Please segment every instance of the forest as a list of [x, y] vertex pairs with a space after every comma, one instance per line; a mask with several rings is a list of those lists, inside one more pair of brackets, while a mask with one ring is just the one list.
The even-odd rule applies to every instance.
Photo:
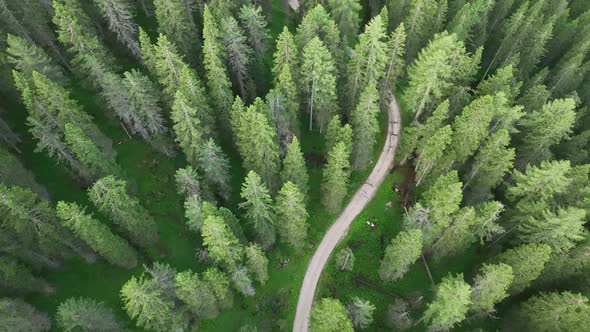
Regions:
[[590, 51], [590, 0], [0, 0], [0, 332], [226, 331], [338, 331], [489, 331], [590, 332]]

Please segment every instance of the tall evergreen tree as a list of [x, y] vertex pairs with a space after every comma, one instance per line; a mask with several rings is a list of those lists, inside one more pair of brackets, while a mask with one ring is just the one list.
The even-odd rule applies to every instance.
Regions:
[[179, 300], [180, 300], [186, 304], [189, 311], [198, 318], [205, 319], [215, 318], [218, 314], [217, 305], [215, 295], [208, 283], [204, 281], [195, 273], [189, 270], [187, 270], [176, 274], [174, 279], [175, 287], [175, 293]]
[[444, 155], [445, 150], [452, 141], [452, 128], [448, 125], [436, 131], [425, 143], [421, 150], [417, 151], [418, 155], [415, 161], [415, 167], [417, 175], [417, 186], [428, 176]]
[[522, 321], [522, 326], [525, 330], [546, 331], [582, 331], [587, 328], [587, 318], [590, 313], [590, 306], [588, 298], [580, 294], [575, 294], [567, 291], [560, 293], [555, 292], [549, 293], [542, 293], [529, 299], [522, 304], [519, 311], [519, 317]]
[[341, 37], [345, 45], [352, 43], [355, 39], [359, 29], [360, 21], [360, 11], [362, 7], [358, 0], [345, 0], [341, 1], [335, 0], [327, 0], [327, 5], [334, 20], [337, 24], [340, 31]]
[[279, 192], [276, 201], [276, 207], [275, 207], [277, 218], [276, 228], [282, 242], [289, 244], [297, 250], [302, 250], [307, 236], [307, 231], [308, 225], [306, 221], [309, 216], [306, 210], [304, 200], [304, 196], [300, 191], [296, 185], [289, 180], [287, 180]]
[[154, 0], [155, 14], [158, 24], [158, 29], [159, 33], [164, 35], [171, 39], [174, 44], [181, 49], [183, 54], [188, 58], [191, 63], [197, 63], [196, 58], [194, 55], [199, 39], [196, 37], [199, 35], [197, 27], [193, 19], [192, 13], [186, 7], [185, 1], [181, 0]]
[[507, 291], [513, 279], [512, 269], [509, 265], [502, 263], [498, 264], [484, 264], [479, 273], [475, 278], [471, 293], [471, 303], [468, 311], [478, 314], [493, 314], [495, 311], [494, 306], [508, 296]]
[[296, 136], [294, 136], [287, 148], [286, 154], [283, 160], [283, 167], [280, 173], [281, 182], [284, 184], [289, 181], [296, 185], [304, 198], [306, 197], [309, 189], [309, 178], [303, 153], [302, 154], [300, 143]]
[[231, 179], [230, 172], [230, 164], [228, 158], [217, 144], [210, 137], [201, 147], [197, 153], [197, 160], [203, 175], [203, 182], [207, 189], [215, 192], [227, 201], [230, 197], [232, 189], [230, 183]]
[[245, 210], [245, 215], [248, 221], [252, 223], [258, 239], [264, 249], [269, 249], [274, 243], [276, 238], [275, 217], [272, 205], [272, 199], [266, 187], [259, 176], [254, 171], [250, 171], [247, 176], [242, 186], [241, 196], [244, 201], [239, 205], [241, 209]]
[[117, 39], [128, 48], [135, 58], [140, 58], [141, 56], [140, 47], [138, 41], [138, 30], [137, 25], [133, 20], [133, 5], [127, 0], [93, 0], [104, 20], [108, 22], [109, 29], [117, 35]]
[[218, 216], [210, 216], [205, 219], [201, 232], [203, 239], [203, 245], [207, 248], [209, 255], [213, 261], [230, 269], [234, 269], [241, 258], [243, 253], [243, 249], [238, 240], [227, 225], [223, 218]]
[[275, 88], [270, 91], [266, 97], [271, 113], [275, 121], [280, 142], [282, 147], [286, 147], [288, 141], [291, 137], [300, 135], [299, 126], [299, 112], [300, 104], [298, 91], [293, 77], [290, 68], [285, 65], [279, 76]]
[[270, 38], [270, 34], [267, 28], [267, 22], [262, 12], [262, 8], [260, 6], [252, 4], [245, 4], [240, 9], [239, 18], [240, 22], [246, 33], [248, 42], [254, 51], [254, 53], [259, 63], [261, 64], [266, 54], [267, 45]]
[[385, 65], [385, 72], [382, 81], [386, 91], [393, 91], [398, 78], [404, 74], [405, 66], [404, 58], [405, 52], [405, 45], [407, 37], [405, 27], [402, 22], [389, 36], [387, 40], [387, 61]]
[[311, 330], [315, 332], [334, 332], [338, 331], [343, 332], [350, 332], [354, 331], [352, 323], [348, 316], [348, 312], [344, 306], [339, 300], [332, 298], [323, 298], [313, 307], [311, 315]]
[[403, 231], [394, 237], [389, 245], [385, 248], [385, 255], [381, 263], [379, 270], [379, 275], [382, 280], [387, 281], [394, 281], [403, 277], [408, 270], [410, 265], [414, 263], [420, 256], [422, 252], [422, 235], [420, 230], [416, 229], [408, 231]]
[[195, 104], [191, 98], [182, 91], [178, 90], [175, 95], [171, 116], [176, 141], [185, 155], [188, 162], [192, 165], [197, 166], [197, 157], [199, 152], [205, 141], [203, 130], [203, 126], [198, 116], [200, 110], [199, 106]]
[[312, 130], [314, 121], [318, 124], [321, 132], [337, 108], [336, 101], [336, 81], [334, 61], [328, 50], [319, 38], [315, 37], [308, 42], [303, 49], [301, 73], [304, 75], [301, 77], [302, 89], [305, 94], [307, 107], [310, 117], [309, 123], [310, 123], [309, 129]]
[[335, 64], [335, 66], [339, 72], [343, 63], [340, 63], [342, 59], [342, 52], [340, 49], [340, 40], [338, 27], [334, 21], [326, 11], [322, 4], [317, 4], [306, 13], [297, 29], [296, 39], [296, 43], [299, 50], [304, 50], [305, 46], [316, 37], [320, 39], [323, 45], [328, 49]]
[[62, 83], [66, 83], [66, 78], [62, 68], [57, 64], [53, 60], [44, 50], [33, 43], [24, 38], [10, 34], [8, 34], [6, 38], [6, 43], [8, 47], [6, 48], [7, 60], [12, 65], [14, 69], [25, 75], [27, 77], [31, 77], [33, 71], [37, 71], [55, 82]]
[[121, 331], [124, 327], [122, 323], [116, 318], [112, 310], [103, 303], [87, 298], [79, 297], [81, 298], [70, 298], [59, 304], [57, 312], [57, 325], [65, 331], [98, 332], [112, 332]]
[[46, 188], [37, 182], [33, 173], [24, 166], [18, 158], [3, 147], [0, 146], [0, 169], [3, 169], [0, 173], [0, 181], [7, 186], [16, 186], [29, 189], [39, 196], [40, 198], [48, 200], [50, 198]]
[[263, 252], [261, 247], [257, 244], [251, 244], [244, 249], [246, 265], [249, 271], [260, 284], [264, 285], [268, 279], [268, 259]]
[[126, 268], [134, 268], [137, 264], [137, 255], [134, 249], [123, 239], [112, 233], [108, 227], [95, 219], [91, 214], [87, 214], [83, 208], [74, 203], [68, 203], [60, 200], [57, 205], [57, 214], [60, 218], [65, 226], [71, 229], [73, 233], [83, 240], [94, 250], [106, 259], [109, 263]]
[[446, 1], [432, 0], [417, 0], [410, 3], [408, 13], [404, 20], [404, 24], [407, 30], [408, 36], [406, 44], [406, 62], [409, 63], [417, 55], [419, 50], [426, 45], [428, 41], [435, 33], [439, 32], [446, 13]]
[[549, 260], [552, 248], [544, 244], [524, 244], [505, 251], [495, 257], [494, 261], [498, 263], [503, 263], [511, 266], [513, 272], [514, 278], [510, 286], [509, 291], [512, 294], [516, 294], [528, 287], [531, 282], [539, 277], [547, 261]]
[[2, 298], [0, 301], [0, 321], [2, 325], [11, 331], [18, 332], [46, 332], [50, 330], [51, 326], [51, 321], [46, 313], [41, 312], [29, 304], [20, 299], [14, 298]]
[[221, 35], [221, 39], [225, 53], [226, 62], [234, 82], [243, 99], [247, 99], [254, 95], [253, 86], [251, 71], [251, 59], [253, 51], [249, 46], [244, 32], [237, 22], [232, 16], [222, 18], [220, 29], [225, 32]]
[[253, 296], [257, 293], [256, 292], [253, 286], [253, 282], [248, 274], [248, 271], [246, 267], [239, 266], [234, 268], [231, 274], [231, 279], [235, 288], [244, 296], [248, 297]]
[[29, 268], [19, 262], [15, 259], [7, 256], [0, 256], [0, 286], [9, 291], [14, 292], [18, 292], [26, 294], [37, 293], [48, 295], [54, 292], [53, 287], [45, 280], [32, 274]]
[[117, 179], [113, 176], [107, 176], [97, 181], [88, 191], [88, 196], [95, 206], [103, 213], [108, 216], [117, 224], [130, 236], [133, 242], [141, 246], [146, 247], [152, 245], [158, 241], [158, 229], [156, 223], [149, 213], [140, 203], [138, 199], [128, 194], [126, 187], [126, 181]]
[[341, 125], [340, 115], [334, 115], [328, 124], [325, 136], [325, 151], [329, 152], [338, 142], [343, 142], [347, 149], [349, 153], [351, 152], [353, 143], [352, 140], [352, 136], [353, 132], [351, 127], [349, 124]]
[[214, 268], [208, 268], [203, 274], [203, 279], [208, 285], [211, 289], [215, 297], [218, 309], [223, 309], [230, 308], [233, 304], [233, 294], [230, 288], [230, 282], [226, 275], [218, 269]]
[[373, 150], [376, 142], [376, 135], [379, 130], [379, 124], [377, 120], [377, 116], [379, 112], [379, 94], [375, 82], [370, 82], [360, 97], [358, 105], [351, 115], [351, 121], [353, 132], [352, 165], [357, 169], [365, 169], [370, 162], [373, 154]]
[[285, 67], [289, 67], [291, 74], [296, 69], [299, 59], [299, 53], [296, 45], [295, 44], [295, 40], [293, 35], [285, 25], [282, 31], [278, 36], [276, 40], [276, 50], [273, 56], [273, 64], [272, 71], [273, 77], [276, 81], [281, 73], [282, 73]]
[[354, 327], [359, 327], [357, 328], [363, 329], [367, 328], [373, 321], [373, 313], [376, 308], [371, 302], [362, 299], [358, 297], [354, 297], [352, 303], [347, 306], [350, 318]]
[[322, 202], [326, 209], [332, 213], [336, 213], [340, 209], [343, 200], [347, 193], [349, 178], [350, 177], [349, 170], [350, 165], [349, 161], [350, 155], [350, 148], [346, 146], [344, 142], [339, 142], [329, 151], [327, 163], [322, 172]]
[[455, 276], [450, 275], [442, 279], [441, 283], [437, 285], [435, 298], [432, 302], [428, 304], [428, 307], [424, 314], [425, 322], [429, 324], [429, 329], [433, 331], [443, 331], [448, 329], [465, 319], [470, 303], [470, 298], [471, 286], [463, 281], [463, 274], [459, 274]]

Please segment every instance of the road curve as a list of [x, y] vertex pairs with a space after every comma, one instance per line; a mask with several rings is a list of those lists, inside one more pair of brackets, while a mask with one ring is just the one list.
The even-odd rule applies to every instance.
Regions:
[[392, 168], [401, 129], [401, 116], [399, 106], [396, 99], [392, 96], [388, 113], [388, 125], [386, 141], [380, 156], [371, 173], [327, 231], [308, 265], [299, 296], [293, 328], [293, 332], [306, 332], [309, 328], [311, 311], [316, 288], [323, 269], [336, 245], [346, 234], [352, 222], [374, 196], [379, 186]]

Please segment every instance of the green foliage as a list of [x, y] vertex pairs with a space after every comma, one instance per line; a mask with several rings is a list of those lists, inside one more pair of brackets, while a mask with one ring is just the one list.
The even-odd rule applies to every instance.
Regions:
[[242, 186], [241, 195], [240, 195], [244, 202], [240, 203], [239, 207], [245, 211], [245, 217], [252, 224], [257, 235], [257, 239], [264, 249], [269, 249], [275, 242], [276, 238], [275, 217], [273, 207], [272, 199], [267, 188], [264, 184], [259, 176], [254, 171], [250, 171], [247, 176]]
[[[164, 35], [171, 39], [182, 51], [188, 58], [194, 58], [194, 53], [198, 40], [198, 31], [190, 10], [186, 8], [187, 4], [181, 0], [154, 0], [155, 14], [158, 24], [158, 29], [159, 33]], [[189, 61], [194, 63], [197, 61]]]
[[355, 40], [359, 29], [360, 21], [359, 12], [361, 11], [362, 7], [359, 0], [345, 0], [341, 1], [337, 0], [327, 0], [326, 2], [331, 14], [338, 26], [344, 45], [348, 44]]
[[0, 285], [9, 291], [25, 293], [34, 293], [49, 294], [53, 292], [52, 288], [44, 279], [34, 276], [30, 270], [24, 265], [20, 263], [15, 259], [7, 256], [2, 256], [0, 259]]
[[416, 0], [409, 3], [408, 15], [405, 17], [404, 24], [407, 28], [408, 36], [406, 50], [406, 63], [414, 59], [419, 50], [423, 48], [427, 41], [436, 33], [441, 29], [446, 13], [446, 1], [432, 0]]
[[262, 8], [260, 6], [251, 4], [245, 4], [240, 8], [239, 19], [246, 33], [248, 42], [254, 51], [254, 53], [259, 62], [262, 62], [266, 52], [268, 41], [271, 37], [267, 28], [267, 22], [262, 12]]
[[221, 37], [225, 54], [225, 59], [229, 70], [242, 98], [246, 99], [253, 95], [252, 86], [252, 74], [250, 71], [251, 64], [252, 50], [247, 44], [247, 39], [242, 29], [234, 18], [230, 16], [222, 19], [220, 28], [224, 32]]
[[233, 303], [233, 294], [230, 288], [230, 282], [226, 275], [218, 269], [214, 268], [209, 268], [202, 274], [203, 281], [207, 283], [214, 295], [218, 309], [224, 309], [232, 307]]
[[452, 127], [453, 130], [452, 145], [455, 163], [461, 165], [478, 149], [482, 142], [488, 135], [488, 128], [493, 116], [494, 109], [493, 98], [489, 96], [485, 96], [476, 99], [463, 109], [462, 113], [455, 118]]
[[300, 193], [305, 199], [309, 190], [309, 178], [305, 161], [298, 138], [294, 136], [287, 148], [286, 154], [282, 162], [283, 163], [283, 167], [280, 173], [281, 183], [285, 184], [289, 181], [296, 185]]
[[6, 298], [2, 298], [0, 301], [0, 322], [5, 329], [14, 332], [45, 332], [50, 330], [51, 326], [51, 322], [48, 315], [39, 311], [29, 304], [20, 299]]
[[288, 67], [291, 73], [296, 69], [299, 59], [299, 53], [295, 44], [295, 40], [293, 35], [285, 25], [282, 31], [278, 36], [276, 40], [276, 50], [273, 57], [273, 65], [272, 69], [273, 77], [276, 81], [284, 70], [285, 67]]
[[247, 297], [254, 296], [256, 292], [252, 284], [252, 280], [248, 274], [247, 268], [240, 266], [236, 266], [231, 273], [231, 279], [234, 286], [242, 295]]
[[376, 307], [370, 302], [357, 297], [353, 297], [352, 302], [347, 307], [353, 326], [363, 329], [367, 328], [373, 321], [373, 312], [375, 311]]
[[340, 210], [343, 200], [347, 194], [348, 184], [350, 175], [349, 174], [350, 162], [349, 164], [350, 150], [346, 146], [344, 142], [338, 142], [330, 151], [328, 155], [328, 160], [326, 165], [322, 171], [322, 202], [328, 211], [332, 213], [336, 213]]
[[282, 242], [289, 244], [299, 252], [303, 249], [307, 236], [307, 231], [308, 227], [307, 220], [309, 216], [306, 209], [303, 195], [294, 183], [288, 180], [283, 186], [276, 197], [276, 205], [275, 209], [277, 217], [276, 228]]
[[473, 286], [471, 292], [471, 303], [468, 311], [480, 314], [491, 314], [495, 312], [494, 306], [508, 296], [507, 291], [511, 284], [513, 279], [512, 269], [509, 265], [502, 263], [498, 264], [484, 264], [481, 269], [479, 274], [475, 277]]
[[348, 317], [348, 312], [341, 302], [333, 298], [323, 298], [313, 307], [311, 315], [312, 316], [311, 331], [316, 332], [352, 332], [353, 330], [352, 322]]
[[139, 44], [137, 40], [138, 34], [137, 29], [137, 25], [133, 20], [133, 5], [127, 0], [93, 0], [103, 18], [108, 22], [109, 29], [117, 35], [117, 39], [128, 48], [134, 57], [141, 58], [141, 53]]
[[325, 136], [325, 151], [329, 152], [335, 146], [340, 142], [343, 142], [346, 147], [350, 150], [352, 149], [352, 136], [353, 132], [351, 127], [349, 124], [341, 125], [340, 115], [334, 115], [328, 124]]
[[514, 279], [508, 291], [512, 294], [517, 294], [523, 290], [534, 280], [540, 275], [546, 263], [549, 259], [551, 254], [551, 247], [544, 244], [524, 244], [505, 251], [498, 255], [494, 260], [494, 262], [503, 263], [511, 266], [513, 271]]
[[197, 154], [197, 160], [203, 175], [203, 182], [208, 191], [212, 191], [215, 192], [227, 201], [230, 197], [232, 190], [230, 184], [231, 179], [230, 172], [230, 164], [228, 158], [211, 137], [200, 148]]
[[199, 318], [207, 319], [216, 317], [218, 313], [215, 295], [208, 283], [200, 279], [198, 275], [189, 270], [176, 274], [174, 281], [175, 285], [175, 293], [179, 300], [185, 303], [192, 314]]
[[129, 195], [126, 189], [126, 181], [117, 179], [113, 176], [107, 176], [95, 182], [93, 186], [88, 191], [88, 196], [95, 206], [103, 213], [108, 216], [126, 232], [131, 237], [131, 241], [143, 247], [151, 246], [158, 241], [158, 228], [154, 220], [146, 209], [142, 206], [137, 198]]
[[334, 62], [337, 62], [336, 67], [340, 68], [342, 66], [339, 63], [341, 56], [339, 32], [337, 25], [321, 4], [316, 4], [306, 13], [297, 29], [296, 40], [296, 44], [299, 50], [303, 50], [309, 42], [316, 37], [320, 39], [322, 43], [329, 51]]
[[338, 252], [335, 259], [335, 263], [338, 269], [342, 271], [352, 271], [354, 268], [355, 257], [352, 251], [349, 247], [345, 247]]
[[533, 330], [542, 332], [557, 331], [582, 331], [587, 328], [587, 318], [590, 313], [590, 307], [588, 298], [580, 294], [575, 294], [567, 291], [560, 293], [555, 292], [547, 293], [542, 293], [529, 299], [521, 305], [519, 312], [519, 317], [523, 322], [523, 327], [528, 330]]
[[102, 303], [92, 299], [80, 297], [81, 298], [69, 298], [59, 305], [57, 313], [57, 325], [64, 331], [97, 332], [115, 332], [123, 330], [123, 326], [114, 315], [113, 311]]
[[121, 171], [114, 158], [101, 150], [88, 138], [81, 128], [69, 123], [65, 124], [65, 140], [70, 146], [73, 152], [84, 168], [86, 173], [88, 173], [94, 180], [112, 174], [120, 174]]
[[27, 77], [31, 77], [33, 71], [38, 72], [54, 81], [54, 82], [65, 83], [66, 81], [63, 71], [49, 56], [44, 50], [33, 43], [21, 37], [10, 34], [8, 34], [6, 38], [6, 42], [8, 46], [6, 49], [6, 60], [18, 71]]
[[376, 135], [379, 131], [379, 124], [377, 120], [377, 116], [379, 112], [379, 95], [375, 82], [367, 84], [365, 91], [360, 96], [358, 105], [351, 115], [351, 122], [353, 131], [352, 164], [354, 168], [364, 170], [370, 163], [374, 146], [376, 142]]
[[203, 238], [203, 243], [213, 261], [224, 266], [231, 268], [235, 267], [242, 257], [243, 249], [238, 240], [227, 225], [222, 217], [211, 215], [206, 218], [201, 229], [201, 234]]
[[488, 77], [485, 80], [481, 81], [477, 87], [477, 93], [482, 96], [486, 96], [487, 95], [492, 96], [498, 93], [504, 93], [510, 104], [514, 103], [515, 99], [519, 96], [522, 83], [515, 78], [513, 73], [514, 71], [512, 65], [508, 65], [497, 70], [495, 74]]
[[405, 54], [405, 47], [407, 35], [406, 34], [405, 26], [401, 23], [389, 36], [387, 42], [387, 61], [385, 65], [385, 73], [383, 79], [383, 84], [387, 90], [392, 92], [395, 88], [398, 78], [404, 74], [405, 66], [404, 56]]
[[248, 270], [261, 285], [264, 285], [268, 279], [268, 259], [263, 252], [261, 247], [257, 244], [251, 244], [244, 249], [246, 260], [246, 266]]
[[385, 254], [379, 269], [379, 275], [383, 281], [394, 281], [403, 277], [408, 270], [410, 265], [414, 263], [420, 256], [422, 252], [422, 236], [421, 231], [417, 229], [407, 231], [403, 231], [398, 234], [385, 249]]
[[431, 172], [439, 163], [444, 154], [447, 147], [452, 141], [452, 130], [450, 125], [446, 125], [435, 132], [434, 135], [428, 138], [421, 150], [417, 151], [419, 155], [415, 161], [415, 167], [417, 175], [417, 185], [419, 185]]
[[424, 314], [425, 322], [429, 324], [429, 329], [433, 331], [441, 331], [449, 329], [458, 323], [465, 319], [470, 303], [471, 286], [464, 282], [462, 273], [455, 276], [446, 276], [436, 288], [436, 295], [434, 300], [428, 304], [428, 307]]
[[134, 268], [137, 264], [137, 255], [134, 249], [123, 239], [113, 234], [107, 226], [94, 219], [91, 214], [87, 214], [83, 208], [74, 203], [69, 203], [61, 201], [57, 203], [57, 214], [61, 219], [63, 224], [84, 241], [94, 250], [106, 259], [109, 263], [126, 268]]

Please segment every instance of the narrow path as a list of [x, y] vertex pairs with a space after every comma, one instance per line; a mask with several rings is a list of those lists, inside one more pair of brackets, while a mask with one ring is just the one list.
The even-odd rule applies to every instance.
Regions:
[[379, 186], [392, 168], [401, 128], [401, 115], [397, 101], [392, 97], [388, 114], [388, 126], [385, 144], [378, 160], [372, 172], [328, 230], [310, 261], [302, 285], [299, 296], [293, 328], [293, 332], [305, 332], [309, 330], [310, 317], [316, 288], [323, 269], [336, 245], [346, 234], [351, 223], [373, 197]]

